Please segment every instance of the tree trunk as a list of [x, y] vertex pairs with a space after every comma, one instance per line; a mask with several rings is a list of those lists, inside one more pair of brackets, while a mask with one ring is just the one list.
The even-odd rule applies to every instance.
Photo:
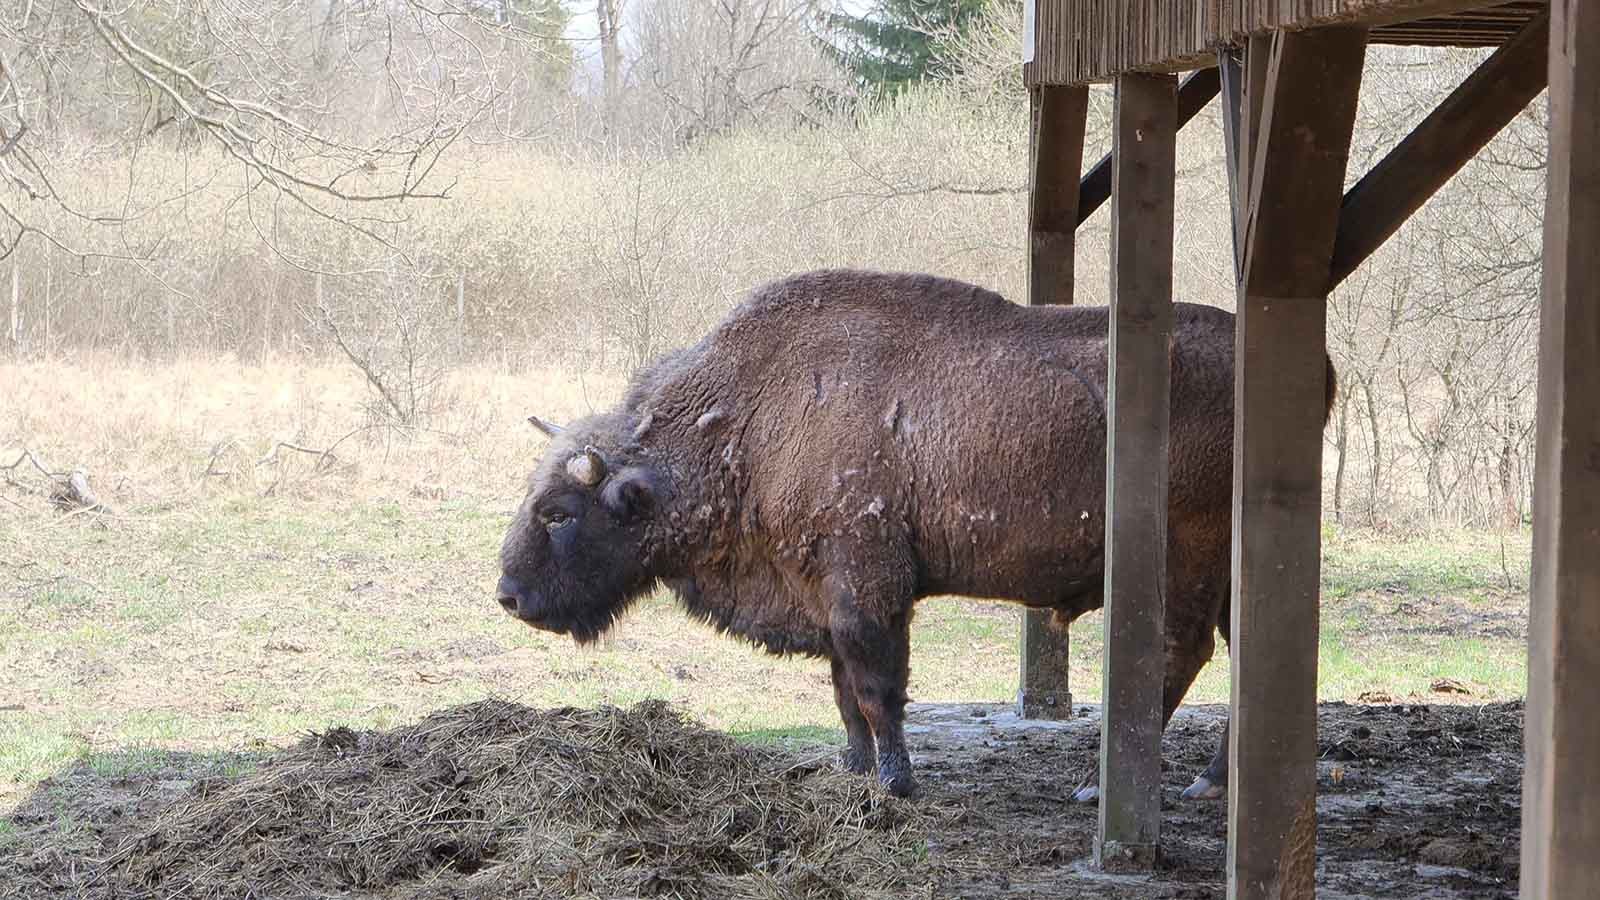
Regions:
[[1426, 476], [1428, 521], [1430, 526], [1436, 525], [1442, 513], [1442, 480], [1439, 470], [1439, 458], [1442, 448], [1436, 444], [1428, 444], [1425, 449], [1427, 455]]
[[456, 316], [457, 322], [457, 356], [458, 362], [464, 360], [466, 356], [467, 327], [465, 312], [465, 271], [461, 270], [458, 274], [455, 293]]
[[1335, 523], [1344, 523], [1343, 501], [1348, 445], [1348, 411], [1350, 400], [1348, 394], [1341, 393], [1339, 400], [1339, 415], [1336, 431], [1336, 442], [1335, 446], [1337, 457], [1333, 502]]
[[1504, 397], [1504, 416], [1498, 465], [1498, 476], [1502, 505], [1502, 525], [1508, 529], [1513, 529], [1521, 525], [1520, 496], [1521, 492], [1514, 476], [1514, 453], [1513, 436], [1516, 432], [1514, 402], [1507, 393]]
[[168, 352], [176, 356], [177, 338], [177, 313], [175, 300], [169, 296], [166, 300], [165, 306], [166, 310], [166, 326], [167, 348]]
[[43, 297], [43, 341], [42, 350], [44, 357], [49, 358], [52, 352], [52, 318], [53, 312], [51, 258], [47, 252], [44, 265], [45, 279]]
[[1369, 523], [1376, 524], [1378, 510], [1382, 476], [1382, 440], [1377, 408], [1372, 389], [1371, 378], [1361, 381], [1372, 442], [1372, 453], [1368, 502], [1369, 510]]
[[9, 326], [9, 337], [11, 349], [14, 355], [20, 359], [22, 349], [21, 343], [20, 282], [19, 263], [20, 253], [18, 248], [14, 247], [12, 257], [11, 286]]
[[329, 0], [321, 22], [315, 31], [312, 61], [313, 70], [323, 76], [331, 75], [331, 65], [333, 46], [336, 36], [344, 0]]
[[597, 15], [603, 79], [603, 106], [606, 132], [610, 134], [615, 129], [620, 88], [621, 51], [620, 47], [621, 7], [619, 0], [597, 0]]

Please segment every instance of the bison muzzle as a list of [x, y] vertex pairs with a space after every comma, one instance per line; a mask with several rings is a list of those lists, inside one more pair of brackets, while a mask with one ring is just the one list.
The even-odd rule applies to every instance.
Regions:
[[[692, 616], [776, 653], [829, 659], [836, 701], [847, 735], [843, 764], [859, 774], [873, 771], [892, 794], [910, 794], [915, 785], [902, 731], [909, 667], [909, 631], [917, 599], [938, 594], [1000, 599], [1054, 612], [1066, 623], [1103, 603], [1108, 310], [1089, 307], [1022, 307], [979, 287], [931, 276], [833, 270], [798, 275], [757, 288], [699, 344], [667, 355], [639, 372], [618, 407], [561, 427], [533, 418], [551, 440], [502, 546], [499, 603], [529, 625], [593, 642], [637, 600], [665, 584]], [[1164, 723], [1213, 651], [1215, 631], [1228, 636], [1232, 475], [1234, 316], [1217, 308], [1176, 303], [1170, 348], [1171, 402]], [[1218, 796], [1226, 782], [1226, 731], [1216, 757], [1185, 796]], [[1334, 371], [1329, 360], [1324, 422], [1334, 400]]]

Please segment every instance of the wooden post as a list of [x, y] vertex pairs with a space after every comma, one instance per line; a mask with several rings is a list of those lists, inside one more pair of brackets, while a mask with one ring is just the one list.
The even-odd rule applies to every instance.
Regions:
[[[1088, 96], [1088, 87], [1042, 85], [1031, 89], [1028, 292], [1028, 305], [1070, 304], [1073, 298], [1075, 234]], [[1023, 718], [1058, 719], [1070, 717], [1071, 704], [1067, 631], [1054, 627], [1052, 612], [1024, 611], [1021, 633], [1019, 713]]]
[[1600, 882], [1600, 748], [1600, 654], [1600, 302], [1600, 254], [1600, 159], [1593, 148], [1600, 145], [1600, 1], [1554, 0], [1549, 49], [1549, 161], [1543, 247], [1544, 258], [1538, 379], [1534, 520], [1520, 894], [1525, 898], [1593, 897]]
[[1110, 291], [1111, 297], [1107, 439], [1105, 616], [1099, 822], [1095, 850], [1096, 863], [1110, 870], [1153, 868], [1159, 849], [1164, 667], [1153, 663], [1164, 657], [1163, 604], [1166, 576], [1170, 358], [1176, 135], [1179, 124], [1177, 82], [1172, 75], [1130, 74], [1116, 78]]
[[1033, 88], [1031, 94], [1028, 299], [1029, 305], [1066, 305], [1073, 301], [1075, 239], [1088, 94], [1088, 87], [1044, 85]]
[[[1326, 398], [1325, 295], [1365, 49], [1365, 28], [1340, 26], [1273, 34], [1257, 128], [1239, 130], [1250, 182], [1243, 221], [1243, 282], [1237, 318], [1233, 535], [1230, 772], [1227, 870], [1230, 900], [1301, 900], [1314, 896], [1316, 821], [1316, 704], [1322, 433]], [[1259, 51], [1252, 45], [1245, 68], [1257, 68]]]

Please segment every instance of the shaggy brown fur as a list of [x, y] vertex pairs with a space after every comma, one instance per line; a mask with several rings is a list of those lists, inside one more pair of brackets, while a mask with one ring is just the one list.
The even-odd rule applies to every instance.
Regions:
[[[1108, 310], [1089, 307], [1027, 308], [973, 285], [922, 275], [823, 270], [780, 280], [756, 290], [698, 345], [669, 355], [639, 375], [619, 408], [575, 423], [553, 439], [503, 545], [500, 601], [510, 612], [537, 626], [591, 641], [659, 580], [672, 588], [692, 615], [779, 654], [799, 653], [831, 659], [836, 700], [849, 737], [844, 761], [858, 773], [875, 767], [889, 790], [904, 795], [914, 786], [901, 728], [908, 673], [909, 627], [919, 597], [950, 594], [1011, 600], [1072, 619], [1102, 604]], [[1234, 316], [1220, 309], [1177, 303], [1173, 330], [1165, 713], [1169, 717], [1212, 652], [1216, 628], [1225, 634], [1230, 565]], [[1216, 760], [1206, 774], [1219, 785], [1226, 773]], [[1327, 401], [1331, 409], [1335, 377], [1329, 361]]]

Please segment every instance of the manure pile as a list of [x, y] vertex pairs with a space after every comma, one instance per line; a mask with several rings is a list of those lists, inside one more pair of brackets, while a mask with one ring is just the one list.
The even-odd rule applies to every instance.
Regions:
[[495, 699], [448, 709], [409, 726], [386, 732], [356, 732], [342, 727], [308, 738], [243, 777], [201, 779], [175, 802], [133, 810], [96, 854], [36, 853], [0, 880], [0, 889], [21, 888], [25, 895], [108, 898], [435, 898], [568, 897], [842, 898], [925, 894], [932, 877], [923, 836], [931, 813], [885, 795], [867, 780], [838, 772], [830, 757], [805, 759], [776, 749], [751, 747], [699, 726], [660, 701], [628, 708], [536, 710]]

